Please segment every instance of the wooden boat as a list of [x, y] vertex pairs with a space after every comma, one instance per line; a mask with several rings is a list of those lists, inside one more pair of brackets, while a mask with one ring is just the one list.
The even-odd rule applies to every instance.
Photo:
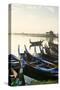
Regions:
[[37, 46], [42, 46], [42, 44], [44, 40], [40, 40], [40, 41], [33, 42], [30, 40], [31, 45], [30, 46], [30, 47], [34, 46], [32, 47]]
[[52, 47], [51, 49], [52, 46], [48, 48], [46, 45], [44, 48], [46, 52], [46, 54], [47, 56], [52, 58], [53, 59], [58, 60], [58, 52], [54, 51]]
[[[9, 85], [11, 85], [11, 80], [14, 80], [17, 76], [19, 73], [20, 67], [20, 63], [18, 59], [15, 55], [11, 54], [9, 54], [8, 57], [8, 63], [9, 75]], [[16, 76], [16, 77], [15, 78], [15, 76]]]
[[[47, 44], [49, 44], [49, 48], [45, 45], [43, 48], [42, 44], [44, 40], [40, 40], [40, 41], [33, 42], [30, 40], [31, 45], [29, 46], [31, 47], [35, 47], [34, 50], [36, 54], [37, 52], [36, 51], [36, 46], [39, 46], [39, 49], [41, 53], [39, 54], [41, 54], [45, 57], [48, 57], [49, 60], [49, 58], [53, 60], [58, 60], [58, 45], [50, 42]], [[43, 49], [45, 49], [45, 52], [47, 53], [44, 53]], [[42, 50], [41, 48], [42, 46]], [[40, 55], [40, 57], [41, 57], [41, 56]]]
[[9, 62], [8, 60], [9, 68], [8, 67], [9, 71], [9, 75], [8, 79], [9, 77], [9, 82], [7, 83], [11, 86], [14, 86], [19, 85], [17, 86], [25, 85], [25, 82], [23, 73], [20, 71], [22, 70], [20, 60], [14, 55], [10, 54], [9, 56], [8, 54], [8, 58]]
[[28, 76], [35, 79], [40, 80], [44, 79], [43, 80], [53, 79], [55, 79], [53, 80], [58, 79], [58, 69], [57, 68], [53, 68], [54, 64], [42, 59], [43, 58], [39, 58], [32, 56], [27, 50], [23, 53], [25, 54], [20, 54], [23, 61], [21, 62], [25, 62], [25, 64], [23, 68], [23, 73]]
[[[31, 64], [26, 64], [26, 65], [23, 69], [23, 73], [28, 76], [35, 79], [40, 80], [49, 80], [49, 79], [53, 80], [57, 80], [58, 78], [58, 74], [57, 71], [58, 73], [58, 69], [56, 68], [54, 68], [48, 69], [44, 67], [40, 67], [39, 65], [31, 65], [33, 64], [29, 65]], [[37, 68], [37, 66], [38, 66], [38, 67]], [[56, 73], [53, 73], [54, 72]]]
[[38, 60], [47, 64], [54, 65], [58, 65], [58, 58], [57, 60], [54, 56], [53, 58], [53, 55], [48, 54], [44, 54], [43, 50], [42, 52], [37, 54], [37, 56], [34, 56], [29, 53], [25, 45], [25, 51], [29, 59], [31, 60], [32, 56], [35, 60], [39, 59]]
[[20, 67], [20, 63], [18, 59], [15, 55], [11, 54], [9, 55], [8, 56], [8, 63], [10, 68], [19, 69]]
[[56, 44], [49, 42], [49, 47], [54, 51], [58, 53], [58, 44]]
[[58, 66], [58, 59], [52, 55], [48, 54], [44, 54], [44, 53], [40, 56], [42, 56], [42, 58], [48, 61], [53, 63]]

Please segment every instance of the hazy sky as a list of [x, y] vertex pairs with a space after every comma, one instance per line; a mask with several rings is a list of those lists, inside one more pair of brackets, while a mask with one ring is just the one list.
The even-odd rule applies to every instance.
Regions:
[[47, 32], [51, 30], [55, 32], [55, 34], [58, 30], [58, 7], [52, 6], [42, 6], [36, 5], [38, 6], [34, 5], [25, 5], [13, 4], [12, 7], [11, 12], [12, 10], [11, 15], [11, 29], [13, 33], [19, 33], [23, 32], [30, 33], [43, 33]]

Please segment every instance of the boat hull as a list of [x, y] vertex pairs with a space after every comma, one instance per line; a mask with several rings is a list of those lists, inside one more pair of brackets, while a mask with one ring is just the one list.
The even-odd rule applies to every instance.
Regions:
[[35, 79], [40, 80], [50, 80], [48, 79], [53, 80], [58, 80], [58, 75], [54, 75], [49, 72], [37, 69], [28, 65], [26, 65], [23, 69], [23, 73], [28, 76]]

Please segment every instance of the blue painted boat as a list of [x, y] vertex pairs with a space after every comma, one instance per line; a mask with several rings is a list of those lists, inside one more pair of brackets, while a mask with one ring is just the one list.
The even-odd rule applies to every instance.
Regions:
[[8, 83], [10, 86], [14, 86], [19, 85], [17, 86], [25, 85], [25, 82], [23, 73], [21, 71], [21, 65], [20, 61], [15, 55], [11, 54], [8, 55], [8, 60], [9, 68], [8, 66], [9, 72], [9, 78], [8, 76], [9, 80], [8, 78]]
[[[54, 64], [44, 60], [42, 58], [38, 58], [31, 55], [27, 50], [26, 48], [26, 52], [25, 50], [24, 54], [20, 54], [21, 56], [23, 65], [24, 65], [23, 69], [23, 73], [28, 76], [35, 79], [39, 80], [43, 80], [41, 79], [46, 80], [50, 79], [57, 80], [58, 80], [58, 68], [56, 67], [50, 67], [55, 65]], [[25, 63], [25, 65], [23, 64]], [[24, 63], [23, 63], [23, 62], [24, 62]]]
[[9, 54], [8, 57], [8, 63], [10, 68], [12, 68], [16, 69], [20, 68], [20, 64], [19, 60], [15, 55], [11, 54]]

